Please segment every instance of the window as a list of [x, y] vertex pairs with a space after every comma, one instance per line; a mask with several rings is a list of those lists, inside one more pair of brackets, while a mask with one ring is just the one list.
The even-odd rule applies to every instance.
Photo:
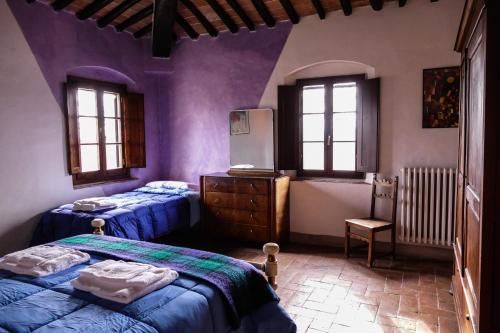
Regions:
[[358, 178], [364, 177], [364, 172], [376, 172], [378, 161], [378, 97], [379, 79], [366, 80], [364, 75], [353, 75], [299, 80], [296, 86], [279, 86], [278, 91], [278, 168], [288, 170], [293, 169], [298, 171], [298, 176]]
[[300, 153], [300, 162], [299, 170], [302, 175], [345, 177], [363, 177], [362, 173], [356, 171], [356, 120], [358, 104], [357, 82], [364, 79], [363, 75], [350, 77], [336, 77], [307, 80], [301, 80], [298, 84], [301, 96], [299, 109], [300, 113], [299, 126], [301, 130]]
[[[68, 114], [68, 135], [70, 162], [70, 170], [73, 175], [73, 181], [76, 185], [130, 178], [129, 166], [140, 167], [146, 165], [143, 161], [136, 163], [127, 163], [127, 153], [137, 148], [131, 148], [131, 144], [137, 144], [138, 140], [144, 152], [144, 128], [143, 118], [137, 117], [137, 113], [143, 114], [143, 103], [129, 103], [130, 97], [137, 97], [142, 95], [127, 93], [124, 86], [109, 83], [70, 77], [67, 84]], [[135, 138], [130, 138], [130, 134], [138, 133]]]

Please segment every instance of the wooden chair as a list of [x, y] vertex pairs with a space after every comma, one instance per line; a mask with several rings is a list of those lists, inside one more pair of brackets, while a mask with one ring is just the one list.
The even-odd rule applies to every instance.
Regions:
[[[351, 237], [362, 241], [368, 243], [368, 267], [372, 267], [374, 258], [375, 234], [380, 231], [391, 230], [391, 254], [394, 259], [395, 254], [396, 220], [398, 189], [398, 177], [378, 180], [375, 174], [372, 186], [371, 207], [370, 218], [348, 219], [345, 220], [345, 254], [348, 259], [350, 255], [350, 239]], [[376, 199], [390, 200], [392, 203], [392, 214], [390, 220], [379, 219], [375, 217], [375, 203]], [[367, 237], [351, 231], [351, 227], [367, 231]], [[383, 188], [385, 191], [378, 193], [377, 188]]]

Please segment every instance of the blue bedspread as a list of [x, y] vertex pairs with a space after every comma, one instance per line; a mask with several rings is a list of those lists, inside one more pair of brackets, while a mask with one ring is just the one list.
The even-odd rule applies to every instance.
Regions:
[[37, 245], [80, 234], [92, 233], [91, 221], [95, 218], [103, 218], [106, 222], [104, 229], [106, 235], [136, 240], [149, 241], [168, 234], [176, 230], [188, 229], [192, 224], [192, 220], [196, 220], [199, 208], [199, 204], [195, 193], [191, 191], [166, 189], [160, 188], [143, 187], [133, 191], [114, 195], [108, 197], [109, 201], [116, 203], [117, 208], [95, 212], [80, 212], [72, 210], [72, 204], [65, 205], [47, 212], [43, 215], [33, 234], [31, 245]]
[[90, 264], [96, 263], [104, 258], [93, 255], [91, 262], [73, 267], [60, 273], [41, 278], [18, 275], [0, 270], [0, 332], [80, 332], [84, 333], [127, 332], [216, 333], [222, 332], [259, 333], [281, 333], [296, 332], [296, 327], [292, 320], [276, 302], [267, 303], [242, 319], [240, 328], [235, 331], [231, 328], [220, 292], [214, 287], [203, 281], [181, 274], [179, 278], [171, 284], [163, 288], [126, 305], [98, 298], [89, 293], [75, 290], [68, 281], [78, 277], [78, 271]]

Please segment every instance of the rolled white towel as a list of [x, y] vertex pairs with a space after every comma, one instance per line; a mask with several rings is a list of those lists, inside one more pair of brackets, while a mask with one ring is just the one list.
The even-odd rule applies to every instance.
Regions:
[[[107, 260], [88, 267], [81, 271], [79, 277], [70, 283], [77, 289], [87, 291], [99, 297], [121, 303], [127, 304], [172, 282], [178, 277], [178, 273], [167, 268], [159, 268], [149, 265], [119, 261]], [[112, 275], [114, 270], [116, 276]]]
[[33, 247], [20, 251], [9, 254], [0, 259], [0, 269], [8, 270], [18, 274], [22, 274], [34, 276], [43, 276], [56, 273], [76, 265], [90, 260], [90, 256], [86, 253], [77, 250], [55, 246], [48, 246], [43, 245]]

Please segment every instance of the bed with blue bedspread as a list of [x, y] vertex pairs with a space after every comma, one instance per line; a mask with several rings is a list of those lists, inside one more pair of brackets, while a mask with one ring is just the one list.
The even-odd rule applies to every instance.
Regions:
[[90, 222], [97, 217], [106, 220], [104, 231], [106, 235], [136, 240], [149, 241], [169, 234], [174, 231], [187, 230], [192, 227], [198, 222], [200, 217], [199, 198], [199, 193], [188, 189], [157, 188], [145, 186], [129, 192], [112, 195], [106, 199], [110, 202], [116, 204], [116, 208], [91, 212], [73, 211], [73, 204], [68, 204], [44, 213], [35, 230], [32, 238], [31, 245], [37, 245], [80, 234], [91, 233], [93, 229]]
[[[279, 299], [267, 282], [253, 266], [243, 261], [213, 253], [178, 247], [92, 235], [81, 235], [54, 242], [55, 245], [71, 247], [91, 254], [91, 261], [45, 277], [31, 277], [0, 270], [0, 332], [96, 332], [102, 333], [111, 332], [217, 333], [221, 332], [260, 333], [292, 333], [296, 331], [295, 323], [278, 303]], [[125, 305], [101, 299], [89, 293], [74, 289], [69, 281], [78, 277], [79, 271], [89, 265], [108, 258], [130, 260], [153, 263], [157, 266], [169, 265], [179, 271], [179, 278], [165, 287]]]

